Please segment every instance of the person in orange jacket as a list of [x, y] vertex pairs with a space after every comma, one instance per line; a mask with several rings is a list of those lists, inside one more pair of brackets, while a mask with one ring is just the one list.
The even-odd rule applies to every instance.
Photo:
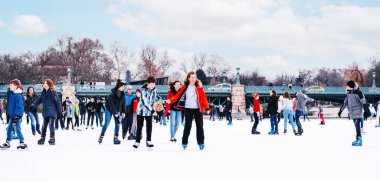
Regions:
[[182, 140], [182, 146], [184, 150], [187, 148], [188, 142], [188, 138], [190, 134], [192, 123], [194, 117], [197, 129], [196, 132], [197, 140], [200, 150], [203, 150], [205, 146], [204, 143], [203, 115], [202, 113], [206, 110], [210, 110], [209, 104], [203, 87], [202, 83], [198, 80], [195, 72], [191, 71], [191, 72], [187, 73], [186, 79], [184, 80], [184, 84], [178, 92], [178, 93], [171, 97], [170, 99], [166, 100], [166, 103], [178, 108], [183, 108], [185, 111], [185, 126], [183, 135]]

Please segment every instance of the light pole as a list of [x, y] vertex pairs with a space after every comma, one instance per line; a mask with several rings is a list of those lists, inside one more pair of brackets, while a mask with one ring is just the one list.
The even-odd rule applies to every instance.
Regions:
[[240, 68], [236, 68], [237, 73], [236, 84], [239, 85], [240, 85], [240, 73], [239, 75]]
[[372, 73], [373, 80], [372, 85], [373, 88], [376, 88], [376, 73], [374, 70]]
[[67, 75], [68, 73], [67, 82], [69, 84], [71, 84], [71, 66], [67, 66]]
[[226, 71], [223, 71], [222, 74], [223, 79], [223, 83], [227, 82], [226, 81]]

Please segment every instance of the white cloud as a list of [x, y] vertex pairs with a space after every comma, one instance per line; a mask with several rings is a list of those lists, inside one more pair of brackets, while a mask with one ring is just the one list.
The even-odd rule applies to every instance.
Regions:
[[370, 56], [379, 47], [380, 37], [380, 7], [361, 7], [353, 5], [326, 5], [310, 10], [311, 15], [299, 15], [292, 5], [292, 1], [268, 0], [238, 0], [234, 1], [226, 0], [194, 0], [190, 1], [182, 0], [168, 2], [163, 0], [121, 0], [116, 3], [110, 5], [108, 9], [113, 16], [116, 26], [138, 34], [155, 37], [160, 37], [186, 45], [191, 45], [195, 43], [216, 42], [223, 44], [232, 44], [248, 46], [260, 51], [270, 51], [282, 56], [300, 59], [341, 60], [349, 58], [356, 59]]
[[4, 23], [1, 19], [0, 22], [0, 28], [2, 28], [6, 26], [5, 21]]
[[298, 70], [296, 65], [292, 64], [291, 63], [280, 56], [264, 56], [262, 57], [246, 57], [242, 62], [244, 66], [245, 67], [241, 67], [242, 71], [242, 72], [247, 71], [257, 70], [262, 74], [268, 79], [271, 80], [275, 78], [278, 75], [284, 74], [297, 75], [299, 70]]
[[33, 36], [35, 37], [43, 35], [49, 32], [51, 30], [50, 29], [47, 24], [43, 22], [43, 21], [40, 17], [33, 15], [17, 15], [13, 20], [11, 27], [11, 32], [17, 35], [28, 36]]

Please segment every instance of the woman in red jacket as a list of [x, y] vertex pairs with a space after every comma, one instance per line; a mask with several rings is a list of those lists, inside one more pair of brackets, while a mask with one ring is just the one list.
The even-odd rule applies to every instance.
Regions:
[[257, 131], [257, 127], [259, 122], [258, 114], [260, 111], [261, 105], [259, 99], [259, 95], [256, 93], [254, 93], [253, 96], [254, 100], [253, 98], [253, 109], [254, 119], [255, 121], [251, 131], [252, 134], [259, 134], [261, 133]]
[[174, 107], [181, 108], [185, 110], [185, 126], [183, 135], [182, 139], [182, 143], [183, 149], [187, 149], [188, 139], [192, 125], [192, 121], [194, 117], [197, 129], [196, 131], [197, 141], [201, 151], [205, 148], [204, 141], [203, 118], [202, 114], [205, 110], [209, 110], [209, 104], [201, 82], [197, 78], [195, 72], [192, 71], [187, 74], [185, 81], [184, 79], [184, 84], [178, 92], [178, 93], [166, 101], [167, 104], [171, 104], [173, 108]]

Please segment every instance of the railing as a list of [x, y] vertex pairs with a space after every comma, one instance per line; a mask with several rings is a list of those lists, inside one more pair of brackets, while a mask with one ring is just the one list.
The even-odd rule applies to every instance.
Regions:
[[[23, 89], [24, 89], [23, 92], [25, 93], [27, 92], [27, 88], [32, 86], [33, 88], [34, 86], [34, 91], [38, 93], [42, 92], [43, 88], [41, 84], [35, 84], [37, 85], [30, 84], [26, 84], [28, 85], [22, 85]], [[0, 85], [0, 92], [6, 93], [8, 88], [9, 88], [9, 85]], [[62, 85], [56, 85], [56, 91], [59, 93], [63, 92], [62, 91]]]

